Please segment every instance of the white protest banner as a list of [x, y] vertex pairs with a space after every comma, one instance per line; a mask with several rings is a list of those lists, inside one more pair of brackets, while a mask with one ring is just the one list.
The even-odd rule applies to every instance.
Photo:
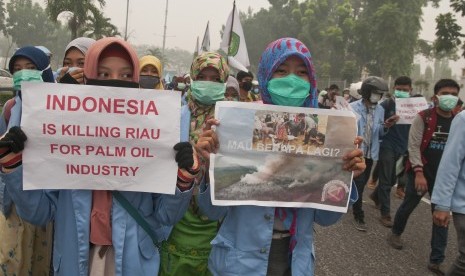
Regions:
[[412, 97], [410, 98], [395, 98], [396, 106], [396, 113], [400, 118], [397, 124], [412, 124], [413, 120], [418, 113], [423, 110], [428, 108], [427, 100], [423, 97]]
[[357, 133], [356, 119], [354, 113], [347, 111], [278, 106], [248, 103], [226, 102], [217, 102], [214, 117], [220, 120], [220, 125], [215, 128], [220, 143], [219, 152], [210, 156], [210, 181], [212, 202], [216, 205], [251, 205], [281, 207], [307, 207], [342, 212], [347, 211], [351, 188], [352, 173], [342, 170], [342, 156], [356, 147], [353, 143]]
[[23, 102], [21, 127], [28, 137], [23, 155], [23, 189], [86, 189], [135, 191], [174, 194], [176, 185], [177, 167], [174, 157], [173, 145], [180, 141], [180, 93], [169, 91], [157, 91], [150, 89], [122, 88], [97, 86], [35, 83], [23, 83], [22, 98]]

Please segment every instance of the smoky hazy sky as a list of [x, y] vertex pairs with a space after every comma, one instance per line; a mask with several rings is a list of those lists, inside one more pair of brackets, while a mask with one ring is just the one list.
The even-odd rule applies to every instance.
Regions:
[[[168, 0], [168, 11], [166, 48], [180, 47], [193, 53], [198, 35], [201, 43], [206, 27], [207, 21], [210, 21], [210, 31], [211, 49], [218, 49], [221, 39], [220, 34], [221, 26], [225, 24], [233, 4], [233, 0]], [[148, 44], [162, 47], [166, 0], [129, 0], [128, 34], [130, 42], [137, 44]], [[443, 0], [440, 9], [434, 9], [430, 7], [424, 8], [421, 38], [432, 41], [435, 33], [435, 19], [438, 13], [450, 12], [448, 1]], [[105, 15], [111, 18], [112, 23], [117, 26], [124, 36], [126, 13], [127, 0], [109, 0], [104, 10]], [[246, 11], [250, 6], [255, 13], [262, 8], [268, 8], [271, 4], [266, 0], [236, 0], [236, 6], [241, 11]], [[460, 76], [461, 68], [465, 67], [464, 58], [450, 64], [455, 75]], [[416, 57], [415, 62], [421, 62], [423, 71], [427, 63], [424, 58]], [[465, 18], [460, 18], [461, 26], [465, 26]]]

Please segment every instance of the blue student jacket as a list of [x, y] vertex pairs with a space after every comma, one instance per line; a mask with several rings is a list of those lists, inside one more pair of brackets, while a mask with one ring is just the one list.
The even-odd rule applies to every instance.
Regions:
[[[378, 160], [379, 155], [380, 143], [380, 138], [385, 134], [384, 127], [384, 109], [379, 103], [375, 108], [373, 116], [373, 124], [371, 142], [371, 148], [370, 152], [372, 160]], [[357, 118], [358, 136], [364, 137], [367, 120], [367, 110], [362, 98], [350, 104], [353, 111], [357, 114]], [[361, 149], [365, 152], [367, 151], [367, 147], [366, 143], [362, 143]]]
[[[12, 106], [11, 111], [11, 115], [8, 124], [5, 121], [5, 107], [2, 111], [0, 118], [0, 136], [4, 135], [10, 127], [15, 126], [19, 126], [21, 118], [21, 99], [18, 95], [14, 99], [16, 104]], [[5, 184], [0, 178], [0, 211], [8, 218], [11, 211], [12, 205], [12, 201], [6, 190]]]
[[[213, 206], [210, 197], [210, 185], [201, 184], [199, 198], [199, 208], [212, 220], [224, 218], [218, 233], [211, 243], [212, 249], [209, 259], [209, 268], [213, 275], [244, 275], [265, 276], [267, 272], [269, 252], [271, 246], [275, 212], [275, 207], [245, 206]], [[313, 241], [313, 223], [326, 226], [336, 223], [343, 214], [335, 212], [306, 208], [297, 208], [296, 233], [296, 245], [293, 251], [291, 265], [292, 275], [314, 275], [315, 259]], [[357, 190], [353, 184], [350, 198], [351, 204], [357, 200]]]
[[[90, 218], [92, 202], [92, 190], [45, 190], [23, 191], [22, 186], [22, 165], [13, 172], [8, 174], [0, 173], [0, 181], [6, 185], [7, 192], [15, 204], [16, 209], [20, 217], [36, 225], [44, 225], [53, 220], [55, 221], [53, 264], [55, 275], [73, 275], [88, 276], [89, 262], [89, 256]], [[115, 253], [115, 275], [121, 276], [132, 275], [158, 275], [160, 259], [159, 253], [151, 239], [146, 233], [119, 203], [114, 197], [111, 212], [112, 226], [112, 240]], [[146, 220], [159, 238], [160, 243], [164, 236], [163, 228], [167, 225], [173, 225], [181, 219], [187, 209], [193, 189], [183, 192], [177, 189], [175, 195], [167, 195], [137, 192], [121, 192]]]
[[465, 143], [464, 139], [465, 135], [465, 112], [461, 112], [453, 119], [447, 142], [438, 169], [431, 200], [432, 203], [436, 204], [436, 210], [457, 212], [455, 213], [465, 214]]

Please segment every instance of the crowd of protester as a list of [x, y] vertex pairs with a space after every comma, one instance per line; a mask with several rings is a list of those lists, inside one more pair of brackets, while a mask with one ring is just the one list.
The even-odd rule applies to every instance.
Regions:
[[[346, 110], [356, 113], [358, 134], [354, 142], [357, 146], [343, 156], [343, 169], [355, 173], [349, 201], [355, 229], [365, 232], [369, 231], [362, 204], [365, 186], [375, 189], [369, 195], [379, 210], [381, 224], [391, 229], [386, 241], [394, 248], [402, 250], [404, 242], [401, 237], [410, 215], [426, 192], [431, 196], [432, 228], [431, 251], [428, 269], [438, 275], [445, 275], [443, 264], [451, 213], [457, 231], [459, 254], [447, 275], [465, 275], [465, 145], [463, 141], [465, 120], [458, 97], [460, 86], [452, 79], [441, 79], [435, 84], [431, 107], [417, 114], [412, 124], [398, 124], [399, 118], [396, 112], [396, 100], [415, 96], [411, 79], [405, 75], [397, 77], [392, 88], [382, 77], [372, 76], [365, 78], [355, 93], [349, 88], [341, 89], [335, 84], [318, 91], [315, 71], [310, 50], [295, 38], [282, 38], [270, 43], [261, 55], [256, 78], [252, 72], [238, 71], [235, 75], [223, 56], [215, 52], [204, 52], [195, 57], [189, 71], [165, 81], [162, 62], [155, 56], [138, 57], [132, 45], [118, 38], [93, 39], [82, 37], [72, 41], [65, 47], [62, 67], [52, 70], [49, 57], [43, 47], [26, 46], [20, 48], [11, 56], [8, 69], [13, 75], [15, 97], [5, 103], [0, 121], [0, 272], [4, 275], [304, 275], [314, 275], [313, 224], [328, 226], [341, 219], [342, 213], [309, 208], [287, 208], [252, 206], [216, 206], [212, 204], [208, 174], [210, 153], [218, 151], [219, 143], [214, 127], [221, 123], [213, 117], [216, 102], [225, 100], [284, 106]], [[134, 192], [95, 190], [23, 190], [22, 152], [27, 142], [27, 134], [20, 128], [22, 104], [21, 86], [25, 82], [46, 82], [60, 84], [105, 86], [181, 91], [181, 135], [179, 143], [173, 144], [178, 170], [175, 195]], [[264, 117], [256, 136], [264, 142], [268, 134], [279, 132], [272, 119]], [[316, 119], [302, 114], [306, 143], [312, 142], [319, 133], [312, 134]], [[397, 195], [404, 200], [392, 218], [390, 204], [391, 188], [397, 184]], [[286, 135], [292, 135], [292, 128], [288, 128]]]

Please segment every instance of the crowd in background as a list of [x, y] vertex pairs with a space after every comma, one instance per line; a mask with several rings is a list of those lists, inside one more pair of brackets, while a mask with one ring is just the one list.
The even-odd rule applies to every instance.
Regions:
[[[13, 74], [15, 97], [5, 103], [0, 120], [0, 167], [0, 272], [6, 275], [314, 275], [313, 223], [328, 226], [337, 222], [343, 214], [310, 208], [287, 208], [252, 206], [214, 206], [211, 201], [208, 175], [210, 154], [218, 151], [218, 137], [212, 127], [221, 124], [214, 117], [215, 103], [223, 100], [298, 107], [350, 110], [357, 114], [358, 136], [354, 142], [358, 147], [343, 156], [343, 169], [354, 172], [354, 182], [349, 204], [354, 217], [354, 228], [365, 232], [369, 230], [365, 222], [362, 200], [365, 186], [378, 183], [370, 197], [380, 209], [380, 223], [392, 229], [386, 241], [397, 250], [403, 247], [401, 236], [409, 216], [425, 193], [432, 195], [433, 225], [429, 269], [438, 275], [444, 275], [443, 260], [451, 211], [457, 231], [460, 252], [448, 275], [465, 275], [465, 169], [462, 164], [465, 157], [465, 145], [462, 139], [465, 120], [458, 97], [460, 88], [454, 80], [444, 79], [436, 82], [430, 108], [419, 113], [411, 125], [397, 124], [395, 100], [413, 97], [412, 80], [406, 76], [397, 77], [391, 90], [383, 78], [372, 76], [364, 80], [358, 89], [340, 89], [336, 84], [318, 91], [315, 71], [310, 50], [295, 38], [282, 38], [270, 43], [261, 56], [256, 79], [252, 72], [239, 71], [233, 74], [224, 57], [215, 52], [204, 52], [195, 57], [189, 71], [168, 81], [163, 76], [163, 65], [156, 56], [138, 57], [130, 44], [118, 38], [91, 39], [83, 37], [71, 41], [65, 48], [62, 68], [50, 68], [49, 52], [41, 47], [27, 46], [18, 49], [11, 58], [8, 69]], [[28, 137], [20, 127], [22, 106], [21, 85], [25, 82], [42, 82], [180, 91], [182, 95], [180, 142], [174, 145], [178, 167], [175, 195], [93, 190], [42, 190], [24, 191], [22, 185], [22, 153]], [[399, 181], [398, 194], [404, 200], [392, 220], [390, 206], [390, 190]], [[278, 130], [260, 130], [258, 137], [269, 134]], [[308, 118], [309, 132], [315, 123], [314, 118]], [[293, 128], [283, 128], [289, 136]], [[401, 163], [402, 170], [396, 169], [396, 163]]]

